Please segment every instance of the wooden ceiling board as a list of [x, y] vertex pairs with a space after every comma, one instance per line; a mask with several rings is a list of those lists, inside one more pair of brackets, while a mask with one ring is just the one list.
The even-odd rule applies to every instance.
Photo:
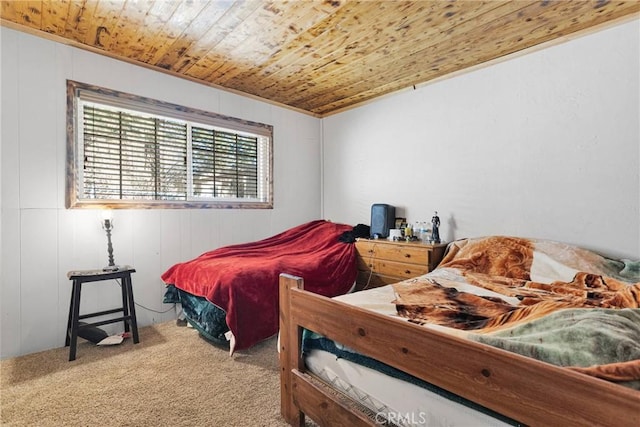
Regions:
[[156, 31], [144, 44], [154, 47], [149, 48], [147, 54], [140, 58], [143, 62], [179, 73], [184, 71], [184, 57], [191, 58], [199, 58], [211, 50], [226, 34], [221, 27], [216, 31], [212, 33], [212, 25], [217, 23], [219, 19], [229, 12], [231, 6], [228, 2], [211, 3], [201, 8], [196, 8], [192, 3], [179, 2], [177, 8], [169, 19], [163, 23], [162, 31]]
[[[151, 8], [152, 4], [145, 2], [139, 2], [126, 0], [115, 25], [105, 22], [103, 26], [110, 35], [109, 44], [105, 45], [105, 49], [119, 56], [123, 56], [134, 59], [148, 49], [148, 45], [142, 44], [139, 32], [145, 30], [143, 23]], [[96, 7], [102, 9], [100, 1]], [[87, 19], [83, 16], [82, 20]]]
[[[242, 76], [244, 81], [254, 76], [258, 79], [269, 76], [274, 76], [288, 71], [288, 76], [295, 75], [301, 72], [313, 62], [344, 46], [349, 36], [349, 32], [344, 31], [344, 27], [350, 25], [347, 21], [351, 19], [356, 19], [360, 12], [358, 8], [364, 6], [360, 3], [350, 2], [352, 3], [343, 2], [344, 7], [340, 11], [336, 8], [335, 13], [328, 14], [326, 18], [311, 27], [306, 31], [299, 34], [297, 38], [290, 43], [286, 49], [280, 49], [259, 71]], [[284, 83], [287, 76], [276, 78]], [[294, 69], [288, 70], [289, 66]]]
[[244, 92], [248, 92], [255, 88], [260, 88], [263, 97], [268, 99], [275, 98], [282, 99], [283, 89], [290, 81], [294, 88], [303, 89], [312, 78], [305, 73], [312, 71], [313, 63], [325, 56], [345, 45], [350, 33], [343, 29], [349, 25], [349, 20], [357, 19], [359, 8], [364, 7], [362, 2], [341, 2], [330, 7], [334, 8], [327, 10], [326, 17], [299, 34], [287, 45], [287, 49], [279, 49], [257, 70], [250, 69], [237, 74], [227, 83]]
[[[380, 79], [384, 73], [385, 63], [378, 63], [381, 71], [366, 81], [376, 90], [367, 92], [361, 82], [357, 82], [352, 86], [344, 88], [334, 88], [330, 99], [341, 98], [338, 102], [322, 106], [323, 96], [316, 97], [313, 104], [305, 103], [305, 100], [294, 100], [298, 105], [311, 110], [322, 112], [337, 111], [351, 104], [362, 102], [370, 98], [379, 96], [424, 82], [434, 80], [453, 73], [548, 42], [573, 32], [612, 20], [627, 13], [626, 9], [619, 15], [620, 10], [603, 12], [598, 19], [592, 20], [585, 27], [579, 18], [571, 19], [577, 14], [561, 15], [562, 5], [556, 4], [557, 10], [539, 9], [546, 6], [540, 2], [532, 2], [529, 7], [522, 9], [522, 13], [505, 15], [486, 24], [477, 26], [470, 31], [457, 34], [451, 32], [449, 37], [412, 55], [416, 60], [403, 62], [403, 70], [395, 74], [396, 80], [386, 85]], [[433, 58], [439, 59], [437, 67], [431, 69], [429, 61]], [[500, 32], [500, 37], [496, 40], [492, 35]], [[351, 93], [357, 94], [354, 98], [346, 98]], [[527, 21], [531, 15], [538, 18]], [[398, 59], [394, 56], [395, 61], [402, 62], [402, 58]], [[523, 31], [527, 32], [527, 37], [522, 36]], [[627, 2], [624, 6], [634, 6]], [[571, 31], [567, 31], [569, 21]], [[321, 80], [318, 85], [324, 85]], [[387, 66], [394, 65], [388, 62]]]
[[[232, 79], [244, 81], [244, 78], [236, 79], [238, 75], [257, 75], [252, 70], [259, 65], [259, 71], [267, 67], [274, 55], [282, 51], [282, 46], [286, 46], [290, 49], [293, 43], [298, 37], [311, 29], [319, 22], [326, 20], [327, 13], [317, 8], [310, 9], [302, 2], [292, 2], [287, 4], [278, 5], [278, 19], [265, 19], [260, 28], [249, 29], [251, 35], [234, 51], [234, 55], [244, 58], [248, 61], [248, 67], [241, 67], [233, 66], [217, 76], [211, 76], [224, 85]], [[255, 49], [256, 45], [263, 47], [259, 53]]]
[[[325, 92], [315, 91], [312, 97], [297, 98], [294, 93], [284, 91], [283, 95], [300, 107], [321, 112], [333, 110], [336, 105], [329, 102], [336, 98], [343, 100], [350, 94], [363, 95], [368, 87], [379, 88], [373, 95], [381, 95], [439, 77], [458, 70], [469, 67], [543, 43], [565, 34], [568, 27], [582, 29], [580, 18], [570, 19], [580, 14], [560, 2], [551, 7], [540, 2], [508, 2], [506, 10], [502, 7], [477, 15], [475, 19], [451, 27], [447, 33], [418, 45], [420, 50], [405, 49], [392, 55], [384, 55], [376, 50], [369, 56], [322, 73], [319, 81], [312, 78], [313, 86], [327, 88]], [[385, 74], [390, 67], [396, 67], [395, 80], [385, 87]], [[605, 22], [615, 11], [611, 11], [594, 22]], [[336, 80], [339, 75], [352, 77]], [[537, 18], [528, 20], [532, 15]], [[525, 31], [528, 37], [522, 36]]]
[[[276, 69], [272, 74], [264, 75], [264, 80], [267, 84], [262, 86], [264, 92], [267, 97], [279, 96], [292, 99], [297, 96], [301, 99], [313, 98], [322, 94], [320, 85], [328, 83], [330, 87], [321, 87], [328, 93], [345, 85], [347, 80], [361, 82], [366, 69], [373, 63], [348, 69], [348, 65], [354, 63], [360, 64], [368, 57], [373, 58], [376, 51], [379, 58], [389, 58], [389, 52], [386, 47], [398, 40], [410, 25], [411, 20], [410, 16], [416, 16], [427, 7], [433, 7], [434, 2], [388, 2], [381, 5], [385, 7], [380, 9], [379, 2], [360, 3], [342, 13], [338, 12], [332, 25], [324, 28], [323, 32], [315, 32], [316, 36], [313, 40], [305, 40], [304, 52], [297, 51], [295, 55], [289, 55], [288, 59], [293, 56], [296, 60], [285, 64], [277, 63], [268, 66], [265, 70]], [[242, 76], [243, 80], [236, 83], [241, 87], [249, 87], [254, 79], [263, 77], [262, 76]], [[305, 81], [300, 84], [294, 76], [302, 74], [306, 76]], [[361, 31], [348, 31], [355, 26], [361, 27]], [[363, 27], [360, 22], [367, 22], [369, 26]], [[382, 16], [385, 22], [378, 23]], [[418, 43], [413, 39], [411, 44]], [[319, 78], [325, 78], [320, 83]]]
[[[114, 44], [115, 28], [121, 13], [124, 6], [124, 2], [115, 0], [111, 1], [101, 0], [103, 1], [91, 0], [84, 5], [92, 19], [88, 19], [89, 24], [85, 33], [77, 36], [83, 40], [82, 44], [110, 52], [111, 46]], [[71, 24], [73, 20], [70, 13], [67, 19]], [[71, 37], [67, 34], [67, 38]]]
[[41, 29], [41, 19], [42, 13], [41, 9], [42, 5], [42, 1], [25, 1], [21, 2], [15, 1], [17, 2], [3, 2], [2, 7], [2, 18], [14, 22], [23, 25], [35, 28]]
[[198, 43], [203, 48], [199, 54], [194, 56], [195, 61], [183, 65], [184, 74], [199, 80], [208, 81], [207, 77], [211, 75], [229, 59], [226, 55], [230, 53], [228, 47], [219, 47], [229, 35], [231, 35], [239, 25], [253, 15], [256, 9], [261, 7], [261, 1], [252, 1], [240, 5], [234, 4], [233, 7], [211, 26], [203, 41]]
[[[253, 14], [236, 26], [230, 33], [216, 48], [215, 61], [223, 64], [204, 77], [208, 81], [215, 81], [224, 86], [229, 77], [237, 74], [241, 70], [258, 68], [270, 57], [278, 46], [273, 40], [278, 38], [286, 40], [285, 33], [291, 31], [284, 15], [284, 2], [279, 9], [277, 2], [267, 2], [255, 10]], [[304, 2], [296, 2], [291, 5], [298, 4], [304, 6]], [[237, 58], [233, 61], [227, 61], [231, 57]], [[293, 6], [290, 11], [295, 13]]]
[[66, 32], [67, 20], [67, 13], [59, 13], [69, 9], [70, 4], [70, 0], [60, 0], [60, 2], [55, 2], [52, 0], [43, 2], [41, 11], [42, 15], [42, 19], [41, 28], [46, 32], [55, 34], [62, 37]]
[[330, 115], [394, 92], [444, 78], [526, 51], [548, 45], [625, 20], [636, 19], [640, 16], [640, 0], [558, 0], [552, 1], [508, 0], [423, 0], [417, 1], [395, 0], [290, 0], [56, 0], [22, 1], [0, 0], [2, 25], [65, 42], [69, 44], [205, 84], [262, 99], [319, 117]]
[[[483, 3], [477, 2], [476, 6], [469, 18], [446, 6], [441, 9], [432, 9], [425, 20], [429, 22], [427, 30], [423, 30], [425, 26], [407, 17], [400, 18], [398, 26], [389, 27], [387, 32], [381, 31], [381, 37], [375, 37], [376, 45], [366, 44], [358, 48], [352, 61], [336, 61], [325, 66], [317, 78], [311, 77], [312, 86], [326, 88], [325, 92], [316, 90], [313, 97], [296, 98], [294, 93], [287, 92], [287, 88], [283, 88], [284, 94], [298, 103], [305, 103], [313, 98], [314, 105], [323, 105], [323, 96], [336, 91], [352, 91], [363, 87], [363, 81], [375, 86], [383, 84], [387, 81], [384, 77], [390, 68], [396, 68], [400, 74], [414, 74], [416, 67], [420, 70], [431, 67], [436, 63], [452, 57], [450, 50], [443, 49], [443, 43], [457, 49], [459, 43], [450, 42], [458, 34], [465, 34], [483, 24], [488, 18], [493, 20], [497, 9], [502, 14], [512, 13], [521, 9], [524, 2], [491, 2]], [[327, 88], [331, 81], [340, 83]], [[402, 50], [395, 48], [396, 45], [406, 46]], [[457, 24], [452, 24], [449, 20], [455, 20]], [[407, 38], [412, 43], [406, 43]], [[448, 54], [442, 56], [439, 52]], [[419, 30], [412, 30], [413, 26]]]

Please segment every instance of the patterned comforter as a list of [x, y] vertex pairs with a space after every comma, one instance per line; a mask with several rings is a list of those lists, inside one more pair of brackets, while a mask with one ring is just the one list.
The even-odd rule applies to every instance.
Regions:
[[438, 268], [429, 274], [393, 285], [397, 315], [417, 324], [442, 327], [463, 331], [468, 338], [598, 377], [640, 389], [640, 262], [607, 259], [590, 251], [553, 241], [494, 236], [454, 242]]

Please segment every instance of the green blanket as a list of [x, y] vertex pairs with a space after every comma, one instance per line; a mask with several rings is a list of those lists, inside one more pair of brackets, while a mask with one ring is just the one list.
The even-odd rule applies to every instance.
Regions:
[[[543, 317], [510, 329], [488, 334], [472, 334], [470, 338], [479, 342], [547, 362], [556, 365], [568, 367], [587, 367], [640, 360], [640, 309], [567, 309], [555, 312]], [[640, 381], [628, 381], [620, 384], [640, 390]]]

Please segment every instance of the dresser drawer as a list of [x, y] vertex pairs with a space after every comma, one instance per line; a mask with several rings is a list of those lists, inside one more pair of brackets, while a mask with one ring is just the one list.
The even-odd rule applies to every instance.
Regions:
[[363, 271], [368, 271], [370, 270], [375, 273], [400, 278], [410, 278], [425, 274], [429, 271], [428, 264], [419, 264], [405, 263], [375, 258], [365, 259], [367, 258], [357, 258], [358, 270]]
[[430, 264], [430, 251], [426, 249], [424, 245], [414, 244], [393, 244], [373, 241], [359, 242], [357, 244], [358, 253], [363, 259], [371, 258], [382, 259], [399, 262], [415, 264], [421, 264], [426, 266]]
[[425, 274], [435, 268], [442, 258], [446, 245], [429, 245], [418, 242], [393, 242], [385, 240], [370, 240], [360, 239], [356, 242], [358, 275], [357, 280], [359, 290], [360, 289], [382, 286]]
[[411, 278], [425, 274], [429, 271], [428, 266], [426, 265], [402, 263], [388, 260], [377, 259], [377, 260], [372, 261], [370, 269], [374, 272], [383, 275], [404, 279]]

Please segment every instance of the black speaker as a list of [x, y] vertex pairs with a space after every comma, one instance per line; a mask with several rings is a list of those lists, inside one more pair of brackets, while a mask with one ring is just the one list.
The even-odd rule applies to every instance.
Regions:
[[371, 224], [370, 229], [371, 237], [375, 237], [377, 235], [378, 237], [385, 238], [389, 236], [389, 230], [395, 228], [395, 207], [387, 204], [373, 204], [371, 208]]

